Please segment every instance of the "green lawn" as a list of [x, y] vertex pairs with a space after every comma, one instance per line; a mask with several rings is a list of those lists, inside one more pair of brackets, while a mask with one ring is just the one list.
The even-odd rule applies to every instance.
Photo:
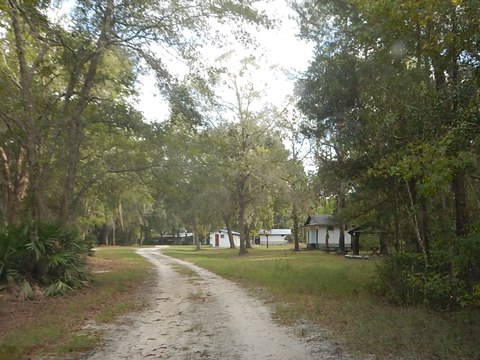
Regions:
[[135, 248], [119, 247], [97, 250], [92, 261], [95, 267], [101, 267], [105, 272], [93, 273], [93, 282], [90, 286], [60, 298], [47, 298], [34, 302], [20, 302], [0, 301], [0, 306], [6, 311], [16, 311], [21, 307], [23, 311], [18, 311], [18, 323], [12, 324], [12, 328], [2, 329], [0, 340], [0, 359], [12, 360], [29, 358], [31, 354], [46, 352], [60, 355], [71, 352], [77, 352], [85, 351], [94, 346], [100, 337], [94, 332], [84, 332], [80, 330], [86, 321], [103, 322], [110, 321], [120, 314], [137, 308], [143, 304], [134, 296], [135, 292], [151, 272], [149, 261], [134, 252]]
[[375, 266], [379, 259], [361, 260], [351, 260], [332, 254], [328, 254], [318, 251], [304, 251], [294, 254], [289, 247], [254, 248], [248, 256], [237, 257], [238, 250], [212, 249], [207, 248], [196, 252], [193, 247], [183, 247], [177, 246], [163, 250], [166, 254], [189, 261], [248, 287], [267, 300], [276, 304], [276, 317], [278, 321], [287, 323], [303, 319], [310, 320], [331, 331], [351, 352], [360, 354], [371, 353], [381, 359], [391, 357], [396, 358], [403, 357], [409, 359], [480, 359], [480, 310], [472, 309], [449, 313], [437, 313], [421, 308], [403, 308], [384, 303], [381, 299], [373, 295], [371, 290], [375, 275]]

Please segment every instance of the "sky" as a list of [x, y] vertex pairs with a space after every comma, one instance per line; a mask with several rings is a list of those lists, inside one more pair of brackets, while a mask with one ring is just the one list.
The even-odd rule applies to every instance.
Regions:
[[[313, 44], [298, 39], [297, 35], [299, 31], [295, 18], [296, 14], [288, 5], [286, 0], [270, 0], [265, 2], [259, 1], [258, 10], [265, 10], [269, 16], [275, 19], [280, 19], [280, 25], [274, 29], [264, 29], [255, 33], [255, 37], [259, 46], [256, 50], [246, 48], [241, 44], [225, 49], [215, 49], [206, 46], [204, 57], [213, 60], [227, 51], [234, 49], [235, 53], [230, 58], [229, 63], [223, 65], [230, 69], [238, 68], [239, 60], [253, 54], [261, 60], [257, 64], [261, 67], [250, 76], [257, 80], [259, 87], [264, 87], [264, 83], [268, 84], [266, 91], [268, 95], [264, 101], [280, 107], [285, 104], [285, 98], [293, 93], [294, 83], [294, 76], [306, 70], [313, 55]], [[168, 105], [156, 88], [154, 74], [140, 75], [137, 86], [137, 90], [139, 94], [137, 98], [131, 99], [134, 106], [143, 113], [148, 122], [162, 121], [168, 118]], [[62, 3], [62, 7], [55, 11], [51, 10], [48, 15], [53, 19], [61, 21], [62, 16], [70, 12], [74, 2], [68, 0]], [[232, 30], [227, 27], [221, 32], [227, 34]], [[175, 65], [178, 69], [178, 60]], [[68, 27], [68, 23], [63, 24]]]
[[[268, 84], [266, 91], [268, 96], [265, 101], [281, 107], [287, 96], [293, 93], [294, 83], [293, 76], [306, 70], [313, 55], [313, 45], [300, 40], [296, 36], [299, 32], [296, 20], [292, 18], [296, 13], [289, 8], [285, 0], [274, 0], [264, 5], [267, 13], [281, 19], [281, 24], [277, 29], [263, 30], [256, 33], [255, 37], [260, 46], [257, 50], [249, 49], [240, 44], [234, 47], [235, 54], [230, 57], [229, 63], [225, 64], [230, 69], [237, 68], [240, 59], [252, 54], [258, 58], [261, 54], [260, 68], [250, 76], [257, 81], [259, 85]], [[162, 121], [168, 117], [168, 106], [156, 89], [154, 77], [151, 73], [140, 77], [138, 86], [139, 94], [136, 104], [136, 108], [142, 111], [148, 122]], [[207, 47], [205, 57], [212, 58], [212, 49]], [[229, 49], [218, 49], [219, 56]]]

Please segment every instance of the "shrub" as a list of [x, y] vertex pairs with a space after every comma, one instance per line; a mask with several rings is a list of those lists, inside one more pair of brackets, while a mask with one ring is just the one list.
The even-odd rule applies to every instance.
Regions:
[[472, 304], [480, 305], [480, 234], [470, 237], [456, 240], [451, 246], [439, 246], [433, 249], [427, 263], [419, 253], [403, 253], [393, 254], [377, 267], [377, 277], [376, 290], [389, 301], [397, 304], [410, 305], [425, 304], [430, 307], [444, 310]]
[[421, 302], [423, 298], [421, 288], [422, 281], [421, 279], [425, 266], [423, 258], [421, 254], [413, 253], [395, 253], [385, 259], [376, 269], [378, 275], [376, 285], [376, 290], [389, 301], [396, 304], [405, 305], [415, 304]]
[[23, 256], [21, 254], [25, 252], [25, 246], [27, 242], [28, 234], [28, 227], [24, 226], [20, 226], [18, 227], [0, 227], [0, 282], [16, 276], [18, 275], [18, 269], [24, 267], [24, 263], [27, 259]]
[[480, 234], [459, 240], [456, 247], [456, 251], [457, 255], [455, 259], [454, 268], [456, 276], [465, 282], [466, 292], [461, 300], [462, 304], [473, 304], [480, 305]]
[[152, 238], [147, 238], [143, 241], [143, 245], [156, 245], [158, 241], [156, 240], [158, 239]]
[[56, 295], [63, 294], [69, 290], [82, 285], [89, 279], [85, 267], [86, 259], [89, 249], [88, 243], [80, 238], [77, 232], [50, 224], [40, 224], [34, 229], [27, 225], [16, 227], [4, 227], [0, 229], [0, 281], [14, 281], [21, 284], [26, 281], [44, 286], [48, 290], [44, 291], [48, 295]]

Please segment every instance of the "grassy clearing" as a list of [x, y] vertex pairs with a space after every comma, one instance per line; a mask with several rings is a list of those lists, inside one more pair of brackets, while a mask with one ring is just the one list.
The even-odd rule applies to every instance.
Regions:
[[278, 321], [287, 323], [302, 319], [310, 320], [329, 330], [354, 353], [371, 353], [380, 358], [435, 359], [480, 359], [480, 335], [477, 331], [480, 327], [480, 309], [473, 309], [449, 313], [435, 313], [423, 308], [405, 308], [389, 305], [373, 295], [370, 290], [374, 280], [375, 265], [378, 260], [348, 260], [342, 257], [317, 251], [305, 251], [293, 254], [290, 248], [282, 247], [260, 248], [251, 250], [249, 255], [244, 257], [237, 256], [238, 250], [206, 249], [197, 252], [191, 247], [172, 247], [163, 251], [167, 254], [190, 261], [222, 276], [246, 285], [268, 300], [276, 304], [276, 315]]
[[103, 248], [95, 253], [93, 264], [93, 270], [105, 271], [93, 274], [93, 284], [89, 287], [77, 292], [61, 298], [47, 298], [34, 302], [22, 302], [16, 303], [0, 299], [0, 307], [8, 314], [13, 314], [15, 322], [11, 322], [8, 328], [3, 327], [0, 336], [0, 359], [7, 359], [11, 360], [27, 358], [32, 354], [47, 352], [59, 355], [77, 351], [85, 351], [95, 345], [99, 338], [98, 334], [92, 333], [84, 333], [80, 331], [86, 321], [105, 322], [111, 321], [114, 317], [143, 305], [141, 299], [135, 296], [135, 292], [151, 272], [149, 262], [134, 252], [135, 248]]

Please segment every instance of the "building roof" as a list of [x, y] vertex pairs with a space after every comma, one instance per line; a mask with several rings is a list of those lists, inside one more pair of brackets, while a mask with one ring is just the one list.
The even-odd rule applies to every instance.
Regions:
[[[224, 229], [220, 229], [216, 232], [223, 233], [228, 233], [228, 230]], [[240, 233], [238, 232], [232, 231], [232, 234], [235, 235], [240, 235]]]
[[333, 217], [332, 215], [309, 215], [306, 222], [305, 222], [304, 226], [334, 226], [334, 222]]
[[386, 231], [375, 227], [368, 224], [365, 224], [358, 226], [351, 229], [347, 232], [351, 235], [360, 234], [366, 233], [364, 234], [380, 234], [387, 233]]
[[269, 235], [269, 236], [273, 235], [277, 235], [284, 236], [291, 235], [291, 229], [272, 229], [268, 230], [264, 229], [260, 229], [258, 232], [259, 235], [264, 235], [266, 231]]

